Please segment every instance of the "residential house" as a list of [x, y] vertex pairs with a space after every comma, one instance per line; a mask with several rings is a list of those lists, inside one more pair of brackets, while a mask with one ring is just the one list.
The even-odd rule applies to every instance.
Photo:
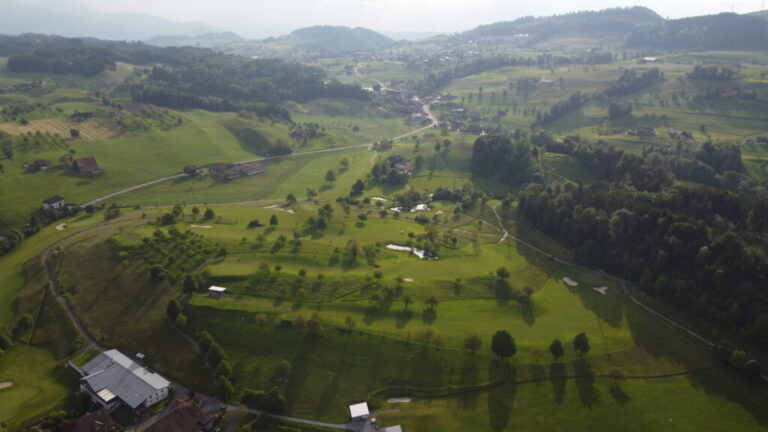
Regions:
[[98, 410], [87, 414], [77, 419], [74, 425], [73, 432], [112, 432], [118, 430], [107, 409], [102, 407]]
[[52, 165], [51, 161], [39, 159], [41, 160], [36, 160], [32, 163], [29, 165], [29, 169], [33, 171], [44, 171], [48, 169]]
[[73, 164], [73, 168], [81, 174], [96, 174], [104, 172], [104, 171], [98, 164], [94, 157], [86, 157], [84, 158], [79, 158], [74, 160]]
[[82, 121], [90, 119], [94, 117], [94, 113], [92, 112], [77, 112], [73, 114], [72, 113], [71, 119], [77, 121]]
[[80, 368], [70, 364], [81, 376], [80, 381], [80, 390], [89, 395], [93, 402], [111, 410], [124, 404], [135, 411], [141, 411], [156, 404], [168, 396], [170, 387], [170, 382], [160, 375], [145, 368], [117, 350], [113, 349], [101, 353]]
[[652, 127], [646, 126], [642, 126], [637, 128], [630, 130], [628, 134], [634, 136], [655, 136], [656, 134], [655, 129]]
[[208, 293], [209, 297], [214, 298], [218, 298], [216, 299], [223, 297], [227, 290], [225, 287], [213, 286], [212, 286], [208, 288]]
[[214, 417], [203, 412], [198, 405], [191, 401], [184, 401], [176, 399], [173, 403], [168, 411], [164, 414], [159, 419], [143, 430], [143, 432], [205, 432], [211, 430]]
[[42, 206], [43, 210], [61, 209], [65, 207], [65, 201], [63, 197], [55, 195], [42, 201]]

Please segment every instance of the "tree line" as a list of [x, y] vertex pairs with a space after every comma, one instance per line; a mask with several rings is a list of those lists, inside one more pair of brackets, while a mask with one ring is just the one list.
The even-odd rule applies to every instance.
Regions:
[[[538, 184], [528, 185], [519, 196], [519, 213], [530, 223], [574, 249], [578, 258], [592, 267], [600, 268], [634, 282], [645, 292], [660, 297], [720, 324], [747, 331], [753, 341], [767, 346], [768, 340], [759, 330], [768, 327], [768, 293], [765, 288], [768, 280], [768, 258], [755, 242], [755, 236], [768, 229], [768, 192], [760, 184], [747, 191], [728, 190], [706, 186], [682, 186], [673, 184], [671, 173], [661, 165], [651, 163], [644, 157], [625, 153], [611, 147], [555, 142], [548, 147], [551, 152], [559, 145], [598, 177], [606, 180], [587, 185], [579, 183], [563, 182], [546, 188]], [[717, 145], [707, 145], [699, 157], [706, 160], [708, 152], [717, 150]]]

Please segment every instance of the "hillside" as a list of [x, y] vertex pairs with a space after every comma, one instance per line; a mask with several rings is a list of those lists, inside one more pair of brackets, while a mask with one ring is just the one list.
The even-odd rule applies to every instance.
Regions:
[[628, 37], [626, 45], [630, 47], [647, 47], [671, 49], [706, 50], [760, 50], [768, 48], [768, 23], [764, 17], [749, 15], [741, 15], [730, 13], [723, 13], [715, 15], [711, 15], [664, 21], [641, 29], [637, 29]]
[[459, 37], [470, 38], [525, 38], [532, 41], [541, 41], [562, 34], [578, 32], [595, 33], [608, 33], [625, 34], [635, 28], [655, 24], [662, 22], [663, 18], [653, 11], [644, 7], [633, 7], [629, 8], [617, 8], [598, 11], [586, 11], [546, 17], [525, 17], [509, 21], [480, 26], [467, 32], [462, 33]]
[[335, 26], [315, 26], [297, 30], [288, 35], [288, 38], [299, 39], [299, 49], [336, 53], [371, 50], [381, 49], [391, 45], [394, 41], [388, 37], [374, 31], [360, 27], [354, 28]]
[[220, 32], [218, 33], [208, 33], [198, 36], [176, 35], [166, 35], [153, 37], [146, 40], [146, 43], [152, 45], [160, 47], [183, 46], [192, 46], [197, 47], [212, 48], [222, 44], [244, 41], [242, 37], [235, 33], [231, 32]]

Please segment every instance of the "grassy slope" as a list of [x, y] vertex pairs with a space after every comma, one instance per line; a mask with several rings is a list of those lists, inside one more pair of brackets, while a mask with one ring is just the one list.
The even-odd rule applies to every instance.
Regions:
[[23, 421], [62, 405], [70, 393], [76, 386], [74, 375], [63, 367], [54, 357], [50, 351], [39, 348], [17, 345], [0, 358], [0, 382], [7, 381], [14, 381], [14, 386], [0, 391], [0, 421], [8, 425], [11, 430], [16, 430]]

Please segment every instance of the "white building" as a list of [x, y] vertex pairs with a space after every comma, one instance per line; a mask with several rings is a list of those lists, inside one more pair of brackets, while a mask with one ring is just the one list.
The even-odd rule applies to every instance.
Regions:
[[208, 288], [208, 295], [213, 298], [219, 298], [223, 297], [227, 290], [225, 287], [216, 286], [212, 286]]
[[114, 408], [123, 403], [135, 410], [139, 410], [153, 405], [167, 397], [169, 392], [170, 382], [158, 374], [150, 371], [118, 351], [113, 349], [101, 353], [77, 371], [81, 374], [80, 385], [81, 390], [89, 394], [94, 402], [110, 409]]
[[350, 416], [353, 420], [356, 419], [362, 419], [366, 418], [370, 415], [368, 406], [366, 402], [355, 404], [349, 406]]
[[63, 197], [56, 195], [42, 201], [42, 206], [43, 210], [58, 209], [64, 208], [65, 204], [65, 201]]

